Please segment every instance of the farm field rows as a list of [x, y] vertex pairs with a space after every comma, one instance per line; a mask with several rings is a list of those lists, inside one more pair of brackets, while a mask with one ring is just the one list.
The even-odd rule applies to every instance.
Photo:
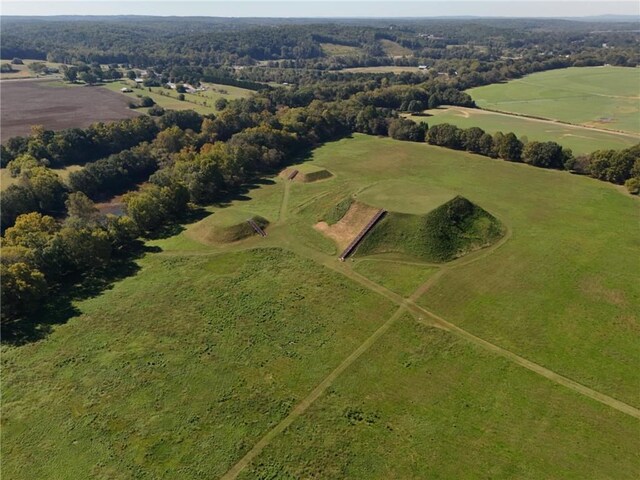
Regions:
[[425, 111], [431, 116], [419, 116], [411, 115], [407, 117], [418, 123], [425, 122], [430, 126], [445, 123], [453, 124], [461, 128], [479, 127], [491, 134], [500, 131], [504, 133], [513, 132], [520, 138], [526, 137], [530, 141], [554, 141], [571, 150], [576, 155], [587, 154], [599, 149], [622, 149], [627, 148], [640, 142], [640, 136], [624, 133], [610, 132], [555, 122], [499, 113], [478, 109], [459, 107], [448, 107]]
[[[202, 473], [219, 478], [297, 478], [476, 478], [479, 470], [494, 478], [634, 478], [639, 468], [638, 419], [537, 374], [456, 333], [433, 327], [432, 312], [469, 332], [581, 384], [636, 408], [640, 406], [638, 319], [640, 291], [632, 258], [637, 247], [639, 202], [615, 186], [589, 178], [501, 161], [427, 145], [359, 135], [316, 148], [304, 170], [328, 170], [333, 176], [309, 184], [275, 176], [256, 183], [236, 199], [208, 208], [209, 215], [173, 237], [147, 242], [156, 251], [139, 260], [139, 270], [98, 296], [75, 304], [78, 313], [39, 342], [17, 347], [3, 346], [3, 445], [7, 459], [3, 468], [12, 478], [104, 476], [201, 478]], [[465, 197], [500, 220], [508, 233], [499, 243], [445, 264], [430, 264], [402, 255], [359, 256], [339, 263], [337, 244], [313, 227], [349, 195], [359, 202], [398, 212], [424, 214], [457, 196]], [[229, 243], [206, 240], [205, 231], [242, 221], [250, 214], [268, 219], [267, 238], [255, 236]]]
[[138, 116], [136, 112], [128, 108], [128, 101], [114, 93], [98, 87], [89, 87], [78, 85], [70, 86], [59, 81], [41, 81], [23, 80], [23, 81], [2, 82], [2, 107], [0, 122], [2, 126], [1, 141], [17, 135], [26, 135], [30, 133], [32, 125], [43, 125], [46, 129], [57, 130], [73, 127], [86, 127], [98, 121], [108, 122]]
[[467, 91], [479, 107], [493, 110], [559, 120], [570, 123], [640, 134], [640, 69], [635, 68], [604, 66], [606, 67], [576, 67], [540, 72], [502, 84], [495, 84], [474, 88]]

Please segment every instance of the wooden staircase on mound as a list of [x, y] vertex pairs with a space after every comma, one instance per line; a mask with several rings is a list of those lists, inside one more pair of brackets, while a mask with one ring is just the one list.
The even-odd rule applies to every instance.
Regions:
[[375, 225], [384, 215], [387, 211], [381, 208], [372, 218], [367, 224], [345, 249], [339, 257], [340, 261], [344, 261], [352, 252], [363, 239]]
[[267, 235], [265, 231], [252, 219], [248, 219], [247, 222], [261, 237], [266, 237]]

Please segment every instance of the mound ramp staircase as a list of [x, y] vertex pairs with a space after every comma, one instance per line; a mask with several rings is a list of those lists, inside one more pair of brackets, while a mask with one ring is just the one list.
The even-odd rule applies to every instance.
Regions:
[[247, 222], [261, 237], [266, 237], [267, 235], [265, 231], [252, 219], [248, 219]]
[[387, 213], [385, 209], [380, 209], [360, 232], [352, 241], [346, 248], [339, 257], [340, 261], [344, 261], [353, 251], [369, 232], [383, 216]]

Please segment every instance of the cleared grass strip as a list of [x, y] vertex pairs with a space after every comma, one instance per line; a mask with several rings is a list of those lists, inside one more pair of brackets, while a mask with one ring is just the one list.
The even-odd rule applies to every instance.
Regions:
[[262, 451], [274, 438], [285, 430], [313, 404], [337, 378], [342, 373], [375, 343], [392, 325], [401, 315], [407, 309], [404, 303], [392, 316], [369, 337], [334, 370], [319, 384], [312, 390], [310, 394], [294, 407], [292, 411], [277, 425], [258, 441], [247, 454], [230, 469], [222, 478], [222, 480], [231, 480], [236, 478], [245, 467], [249, 465], [253, 459], [259, 455]]

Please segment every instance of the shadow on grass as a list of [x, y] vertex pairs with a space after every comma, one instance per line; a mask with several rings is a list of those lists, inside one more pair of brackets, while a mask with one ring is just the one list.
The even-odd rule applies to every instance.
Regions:
[[112, 288], [115, 283], [137, 273], [139, 268], [136, 261], [146, 254], [161, 251], [160, 247], [149, 247], [139, 241], [125, 254], [115, 255], [107, 267], [92, 273], [67, 279], [49, 294], [49, 299], [38, 311], [28, 318], [22, 318], [13, 322], [1, 323], [1, 338], [3, 344], [22, 345], [39, 340], [47, 336], [52, 331], [53, 326], [66, 323], [69, 319], [82, 313], [73, 303], [95, 297]]

